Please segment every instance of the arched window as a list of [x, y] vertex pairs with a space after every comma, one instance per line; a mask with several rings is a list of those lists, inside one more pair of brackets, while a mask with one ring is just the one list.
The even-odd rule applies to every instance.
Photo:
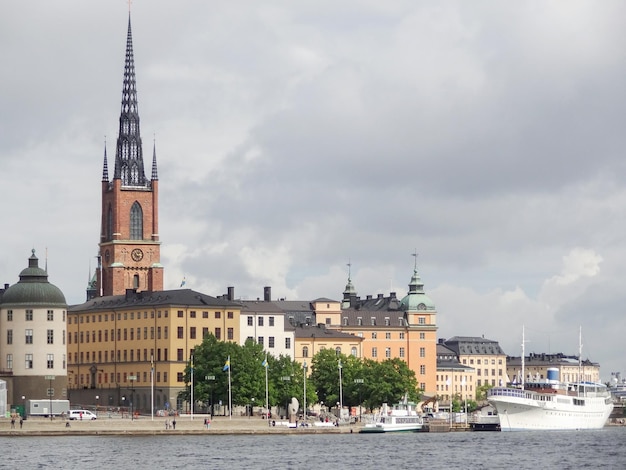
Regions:
[[302, 355], [305, 359], [306, 358], [308, 357], [308, 353], [309, 351], [307, 346], [304, 346], [302, 349]]
[[112, 240], [113, 236], [113, 213], [112, 208], [109, 204], [107, 215], [106, 224], [106, 232], [105, 236], [107, 241], [108, 241]]
[[143, 240], [143, 212], [141, 207], [139, 203], [135, 201], [131, 208], [130, 213], [130, 239], [135, 240]]
[[357, 355], [357, 349], [356, 347], [352, 347], [351, 350], [351, 355], [354, 357], [358, 356]]
[[136, 273], [133, 277], [133, 288], [138, 289], [139, 287], [139, 275], [137, 274]]

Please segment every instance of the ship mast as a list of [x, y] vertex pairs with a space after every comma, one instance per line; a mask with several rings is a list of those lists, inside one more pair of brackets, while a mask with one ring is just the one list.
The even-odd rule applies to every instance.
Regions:
[[523, 324], [522, 335], [522, 342], [521, 347], [522, 345], [521, 364], [521, 389], [524, 390], [525, 376], [525, 328]]

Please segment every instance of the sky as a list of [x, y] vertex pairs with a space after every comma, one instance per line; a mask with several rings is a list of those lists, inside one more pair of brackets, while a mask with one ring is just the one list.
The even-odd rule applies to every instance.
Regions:
[[[524, 329], [525, 352], [578, 354], [581, 328], [583, 357], [599, 363], [603, 381], [616, 371], [626, 373], [626, 295], [624, 271], [626, 264], [626, 86], [626, 3], [619, 1], [436, 1], [402, 0], [282, 1], [134, 0], [131, 13], [142, 139], [147, 177], [155, 142], [159, 175], [159, 226], [166, 290], [185, 286], [215, 297], [234, 285], [236, 298], [255, 299], [270, 285], [273, 299], [308, 300], [324, 297], [340, 300], [349, 275], [359, 295], [406, 295], [415, 260], [426, 291], [437, 307], [438, 337], [479, 336], [498, 341], [507, 354], [520, 356]], [[15, 284], [33, 248], [70, 305], [84, 302], [87, 281], [95, 268], [100, 229], [101, 179], [105, 138], [110, 163], [114, 156], [120, 108], [128, 12], [126, 0], [4, 0], [0, 9], [0, 182], [2, 229], [0, 233], [0, 283]]]

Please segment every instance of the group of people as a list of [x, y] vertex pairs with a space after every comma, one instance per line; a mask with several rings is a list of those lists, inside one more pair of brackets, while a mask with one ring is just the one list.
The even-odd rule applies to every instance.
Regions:
[[[11, 418], [11, 429], [15, 429], [16, 418], [14, 414]], [[20, 414], [19, 420], [20, 430], [23, 426], [23, 418]]]
[[167, 418], [165, 421], [165, 429], [168, 430], [171, 428], [171, 429], [175, 430], [176, 428], [176, 422], [175, 418], [170, 422]]

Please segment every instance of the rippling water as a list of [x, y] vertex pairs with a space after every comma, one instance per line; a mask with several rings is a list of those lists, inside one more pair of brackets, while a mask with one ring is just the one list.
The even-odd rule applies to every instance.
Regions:
[[320, 468], [329, 466], [333, 468], [366, 470], [373, 469], [419, 468], [434, 469], [567, 469], [626, 468], [626, 428], [606, 428], [598, 431], [536, 432], [502, 433], [495, 432], [421, 433], [374, 435], [354, 434], [322, 434], [228, 435], [128, 437], [119, 436], [1, 437], [0, 442], [3, 453], [0, 468], [25, 469], [59, 469], [123, 468], [165, 470], [183, 468], [247, 469], [251, 468], [276, 469]]

